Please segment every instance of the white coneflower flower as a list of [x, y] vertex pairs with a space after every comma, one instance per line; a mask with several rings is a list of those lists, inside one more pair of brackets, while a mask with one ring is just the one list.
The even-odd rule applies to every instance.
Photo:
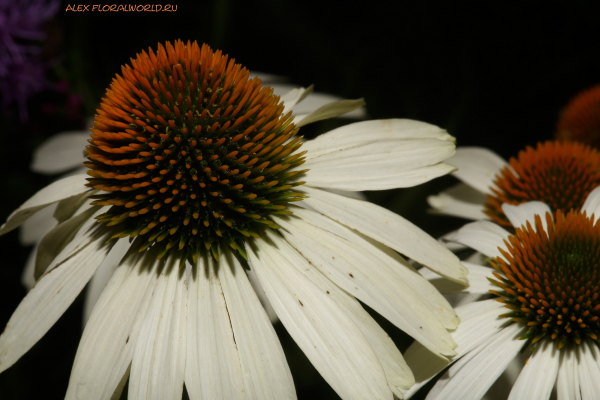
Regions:
[[[572, 210], [565, 215], [559, 208], [553, 215], [548, 205], [535, 201], [516, 206], [505, 204], [503, 208], [504, 214], [516, 229], [514, 236], [493, 222], [481, 221], [468, 224], [455, 234], [454, 240], [469, 246], [492, 258], [493, 269], [482, 266], [466, 264], [470, 271], [471, 293], [492, 293], [496, 298], [474, 302], [455, 309], [463, 322], [452, 334], [458, 345], [455, 362], [433, 387], [427, 399], [480, 399], [520, 352], [528, 351], [531, 356], [523, 368], [510, 392], [509, 399], [548, 399], [555, 386], [559, 400], [574, 399], [600, 399], [600, 371], [598, 341], [600, 333], [600, 225], [596, 216], [600, 216], [600, 188], [596, 188], [587, 198], [580, 211]], [[445, 367], [438, 358], [416, 342], [405, 353], [406, 361], [415, 374], [417, 385], [405, 394], [409, 397]]]
[[[89, 130], [93, 125], [93, 119], [89, 119], [87, 130], [62, 132], [51, 137], [44, 142], [34, 151], [31, 166], [32, 171], [44, 174], [50, 174], [65, 173], [69, 175], [87, 172], [83, 164], [86, 159], [85, 148], [89, 140]], [[339, 97], [313, 91], [312, 87], [306, 88], [299, 87], [286, 83], [285, 77], [259, 72], [250, 72], [250, 76], [259, 78], [264, 86], [270, 86], [273, 90], [273, 95], [280, 96], [280, 100], [284, 102], [292, 112], [296, 123], [308, 115], [322, 108], [327, 108], [330, 103], [343, 100]], [[22, 245], [34, 245], [22, 275], [22, 283], [28, 290], [34, 285], [36, 280], [35, 269], [38, 242], [53, 228], [59, 223], [60, 216], [55, 216], [56, 203], [41, 210], [22, 224], [19, 231], [19, 238]], [[109, 273], [102, 273], [92, 278], [90, 288], [86, 291], [84, 310], [84, 320], [87, 320], [98, 297], [110, 277]], [[365, 106], [349, 109], [340, 117], [357, 119], [366, 117]], [[265, 297], [261, 295], [261, 301], [266, 308], [271, 319], [275, 322], [277, 318]], [[361, 192], [350, 191], [338, 191], [338, 193], [355, 198], [366, 199]], [[250, 274], [250, 282], [261, 292], [255, 274]]]
[[504, 226], [510, 225], [500, 206], [504, 203], [515, 205], [530, 201], [540, 201], [549, 205], [553, 211], [560, 210], [565, 214], [572, 208], [578, 209], [592, 189], [600, 184], [600, 153], [589, 146], [577, 142], [547, 141], [520, 151], [517, 158], [511, 158], [508, 163], [492, 151], [482, 148], [457, 148], [456, 154], [446, 161], [459, 169], [452, 174], [463, 182], [435, 196], [430, 196], [427, 200], [436, 212], [475, 220], [490, 219]]
[[[179, 42], [142, 53], [114, 79], [98, 111], [87, 151], [89, 174], [63, 178], [37, 193], [9, 217], [0, 234], [16, 228], [34, 213], [56, 203], [61, 222], [40, 241], [35, 268], [41, 277], [14, 313], [0, 339], [0, 372], [15, 363], [56, 321], [96, 272], [111, 275], [87, 322], [74, 363], [66, 399], [107, 399], [120, 391], [129, 375], [129, 398], [181, 399], [184, 381], [191, 399], [210, 398], [295, 398], [293, 380], [275, 332], [245, 273], [254, 273], [284, 326], [323, 377], [343, 399], [388, 398], [413, 385], [413, 376], [393, 342], [361, 306], [358, 298], [441, 357], [453, 356], [455, 344], [447, 330], [457, 327], [458, 318], [445, 299], [394, 250], [414, 259], [456, 282], [465, 282], [466, 271], [455, 256], [429, 236], [399, 216], [370, 203], [318, 189], [375, 190], [413, 186], [454, 170], [442, 162], [455, 152], [451, 137], [439, 128], [414, 121], [396, 120], [360, 122], [339, 128], [304, 144], [296, 134], [300, 126], [316, 120], [332, 117], [362, 105], [362, 101], [342, 101], [320, 108], [294, 125], [289, 108], [303, 96], [301, 91], [285, 104], [248, 71], [206, 45]], [[309, 205], [313, 211], [289, 205], [294, 201]]]

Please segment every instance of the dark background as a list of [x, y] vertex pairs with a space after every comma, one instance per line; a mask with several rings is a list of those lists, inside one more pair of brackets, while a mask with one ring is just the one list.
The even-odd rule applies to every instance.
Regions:
[[[552, 137], [561, 108], [579, 91], [599, 82], [600, 60], [600, 3], [596, 1], [551, 2], [547, 1], [491, 2], [425, 1], [382, 3], [260, 1], [240, 2], [225, 0], [217, 2], [178, 2], [176, 12], [65, 12], [66, 2], [47, 27], [49, 39], [44, 45], [45, 53], [52, 66], [47, 75], [50, 82], [69, 82], [67, 93], [49, 89], [32, 97], [28, 103], [29, 122], [21, 123], [15, 106], [0, 114], [0, 221], [4, 221], [15, 208], [55, 178], [29, 172], [32, 150], [48, 137], [61, 131], [84, 127], [83, 117], [91, 114], [113, 75], [140, 50], [167, 40], [199, 40], [224, 51], [252, 70], [288, 76], [289, 82], [304, 86], [314, 84], [316, 90], [350, 98], [365, 97], [370, 118], [413, 118], [441, 126], [457, 137], [459, 146], [487, 146], [507, 159], [523, 147]], [[80, 298], [38, 344], [10, 369], [0, 375], [0, 399], [63, 399], [81, 331], [82, 302]], [[465, 223], [461, 219], [428, 215], [425, 197], [456, 182], [452, 177], [444, 177], [416, 188], [366, 194], [371, 200], [403, 215], [436, 237]], [[16, 230], [0, 239], [0, 327], [4, 325], [25, 294], [20, 282], [21, 270], [30, 249], [20, 246]], [[279, 324], [280, 333], [300, 399], [329, 399], [337, 396], [320, 377]], [[396, 329], [380, 319], [381, 323], [403, 349], [411, 342]], [[303, 129], [310, 137], [336, 126], [339, 122], [323, 122]], [[78, 94], [83, 102], [72, 106], [65, 97]]]

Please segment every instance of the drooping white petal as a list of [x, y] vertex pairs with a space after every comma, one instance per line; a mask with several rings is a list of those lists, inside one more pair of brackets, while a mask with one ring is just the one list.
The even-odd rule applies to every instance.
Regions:
[[129, 385], [128, 399], [135, 400], [147, 400], [180, 399], [183, 393], [184, 375], [186, 360], [187, 304], [188, 297], [184, 269], [178, 270], [178, 253], [170, 255], [158, 278], [147, 314], [142, 324], [133, 355]]
[[260, 283], [253, 270], [246, 271], [249, 280], [252, 286], [271, 321], [273, 324], [279, 320], [277, 315], [275, 311], [269, 301], [264, 291], [260, 285]]
[[83, 326], [85, 326], [97, 301], [112, 275], [129, 249], [130, 245], [129, 241], [126, 239], [122, 239], [117, 241], [96, 271], [91, 279], [86, 292], [84, 301]]
[[582, 400], [579, 382], [577, 352], [574, 348], [568, 348], [560, 354], [559, 368], [557, 375], [557, 394], [559, 399], [564, 400]]
[[460, 263], [457, 257], [446, 248], [410, 222], [390, 211], [371, 203], [333, 194], [319, 189], [303, 186], [302, 190], [311, 197], [303, 200], [311, 207], [326, 216], [340, 223], [358, 231], [374, 239], [435, 271], [441, 275], [459, 283], [467, 283], [466, 277], [467, 271]]
[[425, 138], [423, 139], [385, 139], [353, 144], [323, 156], [309, 158], [304, 165], [309, 171], [305, 173], [302, 179], [310, 186], [323, 187], [347, 190], [379, 190], [403, 187], [411, 187], [452, 171], [455, 167], [440, 163], [454, 153], [454, 143], [442, 140]]
[[373, 319], [364, 309], [356, 299], [336, 285], [313, 267], [305, 268], [301, 267], [306, 264], [306, 260], [298, 252], [292, 252], [285, 253], [290, 262], [294, 266], [326, 294], [333, 299], [354, 322], [369, 342], [376, 354], [385, 373], [390, 388], [394, 394], [401, 398], [402, 394], [398, 388], [410, 388], [414, 383], [414, 378], [403, 357], [389, 336]]
[[355, 100], [341, 100], [323, 105], [314, 111], [307, 115], [298, 115], [294, 120], [296, 127], [299, 128], [308, 124], [321, 120], [336, 117], [348, 113], [365, 105], [363, 98]]
[[4, 234], [21, 225], [26, 220], [38, 211], [49, 205], [72, 196], [75, 196], [91, 189], [85, 187], [87, 175], [82, 174], [67, 177], [53, 183], [39, 191], [24, 203], [8, 217], [7, 221], [0, 229], [0, 235]]
[[405, 119], [388, 119], [386, 120], [378, 120], [357, 122], [343, 126], [321, 135], [314, 139], [306, 141], [303, 145], [303, 150], [307, 150], [306, 159], [309, 160], [350, 147], [365, 143], [387, 140], [428, 139], [436, 139], [446, 141], [452, 141], [453, 139], [446, 131], [436, 126], [428, 124], [423, 122]]
[[359, 245], [356, 241], [352, 242], [334, 232], [315, 226], [319, 223], [313, 219], [314, 225], [298, 217], [286, 219], [276, 218], [276, 223], [283, 228], [282, 233], [289, 243], [326, 276], [339, 286], [368, 305], [415, 339], [421, 342], [432, 351], [441, 355], [455, 355], [453, 349], [455, 345], [442, 323], [407, 282], [403, 281], [392, 267], [377, 257], [377, 253]]
[[462, 182], [450, 188], [441, 192], [437, 195], [427, 197], [428, 204], [433, 208], [433, 212], [441, 214], [476, 220], [488, 218], [484, 212], [485, 195]]
[[188, 310], [187, 354], [185, 376], [185, 384], [191, 400], [232, 399], [245, 399], [243, 380], [239, 356], [221, 284], [217, 274], [218, 265], [211, 256], [199, 257], [196, 267], [190, 275], [188, 287], [189, 291]]
[[510, 233], [496, 224], [489, 221], [478, 221], [464, 225], [449, 239], [468, 246], [480, 252], [489, 257], [499, 257], [501, 254], [497, 247], [505, 248], [504, 240], [508, 239]]
[[85, 155], [84, 150], [88, 144], [87, 142], [90, 137], [90, 132], [82, 131], [69, 131], [54, 135], [45, 141], [33, 151], [33, 159], [30, 167], [32, 171], [44, 174], [55, 174], [67, 171], [82, 165], [85, 160]]
[[600, 186], [592, 190], [586, 199], [581, 209], [581, 213], [585, 212], [589, 218], [593, 213], [594, 217], [594, 223], [600, 216]]
[[448, 293], [461, 293], [484, 294], [488, 294], [490, 290], [496, 288], [489, 282], [488, 278], [493, 278], [492, 272], [492, 268], [462, 261], [462, 265], [467, 268], [469, 272], [468, 276], [469, 286], [465, 287], [442, 277], [430, 270], [423, 268], [419, 270], [422, 276], [426, 278], [438, 291], [445, 294]]
[[[512, 324], [498, 332], [482, 350], [462, 365], [455, 375], [451, 377], [440, 392], [437, 398], [442, 399], [452, 399], [479, 400], [488, 390], [522, 348], [526, 341], [518, 340], [526, 331], [518, 324]], [[450, 372], [459, 366], [460, 360], [455, 366], [451, 367]]]
[[555, 343], [545, 340], [530, 358], [521, 372], [510, 393], [508, 400], [518, 400], [522, 399], [543, 400], [549, 399], [556, 380], [559, 364], [559, 352]]
[[246, 397], [250, 399], [295, 399], [296, 395], [289, 367], [277, 336], [240, 263], [228, 250], [221, 250], [219, 257], [219, 266], [218, 274], [223, 290], [235, 340], [238, 349]]
[[[293, 115], [307, 115], [317, 109], [331, 103], [342, 100], [342, 98], [337, 96], [313, 91], [306, 99], [294, 106], [293, 111]], [[363, 106], [338, 116], [340, 117], [356, 119], [365, 118], [367, 115], [366, 108]]]
[[[80, 194], [73, 196], [67, 198], [59, 201], [56, 205], [56, 209], [53, 216], [58, 222], [62, 222], [70, 218], [74, 215], [80, 213], [86, 209], [91, 205], [87, 204], [86, 207], [81, 207], [87, 202], [91, 202], [87, 199], [92, 195], [98, 192], [98, 190], [88, 190]], [[87, 171], [83, 171], [84, 173]]]
[[28, 293], [13, 314], [0, 338], [0, 372], [11, 366], [41, 338], [55, 323], [74, 300], [87, 283], [112, 246], [103, 244], [107, 239], [101, 230], [90, 229], [89, 223], [56, 258], [49, 268], [47, 272]]
[[[448, 303], [438, 290], [425, 279], [404, 259], [393, 250], [379, 242], [354, 230], [346, 227], [316, 212], [291, 206], [296, 216], [301, 218], [305, 222], [319, 229], [332, 234], [345, 240], [363, 256], [372, 260], [373, 265], [383, 263], [391, 273], [389, 278], [393, 280], [400, 279], [399, 287], [409, 286], [407, 290], [416, 292], [420, 301], [439, 319], [446, 329], [455, 329], [459, 323], [459, 319]], [[278, 223], [289, 224], [295, 221], [295, 217], [280, 218], [274, 217]], [[350, 281], [350, 288], [356, 282]], [[285, 235], [286, 231], [281, 231]]]
[[578, 365], [578, 372], [579, 384], [581, 392], [581, 396], [582, 400], [590, 400], [600, 398], [600, 367], [598, 361], [600, 359], [600, 355], [596, 347], [597, 345], [585, 339], [577, 348], [579, 364]]
[[302, 258], [286, 241], [275, 233], [266, 232], [262, 240], [253, 243], [247, 247], [249, 259], [265, 291], [284, 326], [315, 367], [336, 392], [344, 399], [392, 399], [393, 395], [388, 387], [384, 372], [373, 349], [349, 316], [324, 292], [299, 271], [298, 268], [312, 268], [306, 259], [303, 265], [298, 265]]
[[504, 167], [508, 166], [507, 162], [495, 153], [485, 148], [473, 147], [458, 147], [454, 156], [445, 161], [459, 169], [452, 174], [467, 184], [485, 194], [491, 194], [490, 187], [492, 186], [494, 178]]
[[542, 202], [538, 201], [532, 201], [516, 205], [511, 205], [506, 203], [502, 204], [502, 210], [511, 223], [516, 228], [527, 227], [527, 221], [531, 224], [532, 228], [535, 229], [535, 215], [539, 215], [545, 232], [548, 233], [548, 230], [546, 218], [546, 213], [553, 214], [549, 206]]
[[57, 225], [58, 221], [53, 217], [57, 204], [55, 203], [40, 210], [24, 221], [19, 230], [19, 240], [22, 245], [27, 246], [31, 245], [37, 242], [51, 229]]
[[[312, 92], [314, 87], [312, 85], [307, 88], [300, 87], [292, 88], [288, 91], [281, 95], [280, 100], [284, 102], [284, 109], [282, 115], [286, 115], [289, 111], [293, 110], [296, 105], [303, 100]], [[269, 85], [274, 88], [274, 94], [278, 89], [278, 85]]]
[[138, 335], [151, 300], [157, 277], [157, 269], [161, 262], [156, 260], [157, 253], [150, 251], [143, 254], [131, 251], [124, 259], [119, 267], [115, 271], [93, 310], [85, 329], [77, 351], [65, 400], [103, 400], [111, 396], [121, 381], [131, 362]]
[[[421, 299], [443, 324], [446, 329], [456, 329], [460, 321], [459, 317], [445, 297], [427, 279], [423, 279], [417, 270], [393, 250], [371, 238], [363, 235], [357, 232], [357, 234], [386, 255], [384, 256], [380, 253], [376, 256], [386, 262], [392, 267], [397, 275], [417, 293], [419, 294]], [[464, 287], [463, 285], [456, 284], [456, 285]]]
[[[497, 317], [505, 312], [504, 305], [493, 299], [470, 303], [455, 309], [461, 319], [461, 323], [453, 334], [454, 339], [458, 345], [456, 349], [457, 354], [456, 359], [487, 343], [501, 328], [505, 324], [505, 320]], [[415, 375], [416, 384], [409, 390], [404, 393], [407, 398], [415, 393], [446, 366], [448, 362], [437, 357], [418, 342], [414, 342], [404, 354], [405, 360]]]
[[51, 230], [41, 240], [37, 249], [34, 278], [37, 280], [46, 270], [50, 266], [57, 256], [72, 240], [80, 229], [89, 221], [92, 216], [100, 210], [101, 206], [92, 206], [82, 213], [59, 224]]

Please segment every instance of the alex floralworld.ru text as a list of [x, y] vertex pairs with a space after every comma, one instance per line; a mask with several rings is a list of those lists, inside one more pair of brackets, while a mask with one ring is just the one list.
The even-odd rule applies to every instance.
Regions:
[[177, 11], [177, 5], [172, 5], [168, 4], [163, 6], [159, 4], [108, 4], [104, 5], [100, 4], [89, 5], [77, 4], [72, 5], [68, 4], [65, 11], [82, 12], [88, 11], [111, 12], [172, 12]]

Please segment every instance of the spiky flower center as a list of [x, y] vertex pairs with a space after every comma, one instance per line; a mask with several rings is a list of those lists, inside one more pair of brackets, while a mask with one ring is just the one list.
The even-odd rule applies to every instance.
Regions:
[[543, 143], [538, 143], [536, 148], [529, 147], [519, 152], [518, 158], [511, 158], [509, 162], [510, 166], [505, 167], [496, 177], [492, 189], [494, 195], [488, 196], [485, 206], [485, 213], [496, 222], [505, 226], [512, 226], [503, 212], [501, 206], [505, 203], [517, 205], [525, 202], [537, 200], [549, 205], [553, 211], [560, 210], [565, 213], [572, 209], [580, 209], [591, 190], [600, 184], [600, 153], [587, 145], [571, 142], [548, 141]]
[[584, 214], [571, 210], [566, 216], [560, 210], [556, 212], [554, 222], [549, 212], [545, 216], [548, 228], [546, 234], [540, 216], [536, 216], [534, 229], [528, 222], [527, 227], [517, 228], [515, 236], [510, 236], [507, 244], [508, 252], [501, 250], [504, 257], [496, 257], [492, 263], [497, 272], [493, 273], [497, 280], [490, 280], [502, 289], [494, 292], [511, 312], [502, 316], [527, 325], [529, 330], [525, 337], [534, 343], [543, 338], [557, 341], [559, 348], [570, 342], [578, 344], [587, 336], [597, 341], [600, 334], [600, 301], [599, 297], [600, 285], [600, 223], [595, 223]]
[[600, 145], [600, 85], [596, 85], [577, 94], [567, 105], [561, 113], [557, 126], [556, 135], [557, 139], [572, 140], [591, 145], [597, 149]]
[[262, 87], [260, 78], [249, 79], [249, 71], [219, 51], [214, 52], [206, 45], [177, 41], [137, 55], [113, 80], [97, 112], [87, 152], [90, 179], [88, 186], [106, 192], [95, 196], [94, 204], [112, 207], [98, 218], [101, 222], [121, 227], [115, 238], [143, 236], [140, 252], [151, 246], [160, 246], [159, 257], [163, 256], [173, 247], [183, 250], [183, 254], [196, 258], [199, 252], [211, 250], [215, 258], [219, 244], [229, 245], [245, 256], [243, 245], [245, 238], [258, 236], [263, 227], [277, 228], [269, 218], [271, 214], [286, 213], [286, 202], [302, 200], [303, 196], [290, 189], [301, 184], [293, 178], [303, 171], [291, 170], [303, 163], [303, 153], [294, 153], [302, 144], [289, 112], [283, 117], [284, 105], [269, 87]]

